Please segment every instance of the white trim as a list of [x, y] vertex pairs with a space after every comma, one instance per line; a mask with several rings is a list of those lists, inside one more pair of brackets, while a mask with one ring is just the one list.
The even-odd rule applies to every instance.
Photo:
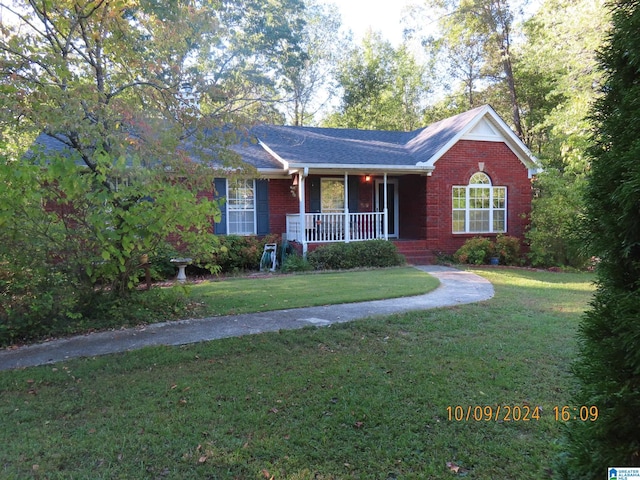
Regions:
[[500, 142], [504, 140], [502, 136], [498, 132], [486, 118], [483, 118], [476, 126], [461, 137], [461, 140], [489, 141], [490, 142]]
[[[366, 173], [371, 174], [390, 172], [398, 172], [422, 174], [429, 174], [434, 167], [410, 165], [392, 165], [370, 164], [338, 164], [324, 163], [320, 164], [312, 163], [288, 163], [288, 164], [290, 169], [299, 169], [304, 168], [308, 169], [314, 174], [320, 175], [325, 174], [342, 174], [347, 170], [352, 174]], [[325, 170], [320, 173], [319, 170]]]
[[484, 141], [503, 141], [528, 169], [539, 167], [537, 160], [526, 146], [488, 104], [481, 108], [476, 116], [456, 135], [426, 162], [418, 162], [415, 166], [434, 169], [437, 161], [456, 144], [476, 128], [482, 119], [486, 119], [492, 126], [496, 128], [499, 135], [500, 140], [490, 140], [485, 138]]
[[385, 173], [384, 179], [376, 178], [375, 181], [375, 208], [377, 212], [380, 204], [379, 186], [385, 184], [384, 193], [384, 202], [383, 213], [385, 214], [384, 219], [388, 218], [388, 184], [394, 184], [394, 194], [393, 198], [394, 202], [394, 235], [389, 234], [387, 227], [389, 223], [385, 221], [384, 227], [385, 239], [392, 238], [399, 238], [399, 182], [397, 178], [388, 179]]
[[271, 155], [278, 161], [283, 165], [284, 170], [288, 170], [290, 167], [289, 168], [289, 163], [281, 157], [266, 144], [261, 140], [257, 137], [257, 141], [260, 146]]

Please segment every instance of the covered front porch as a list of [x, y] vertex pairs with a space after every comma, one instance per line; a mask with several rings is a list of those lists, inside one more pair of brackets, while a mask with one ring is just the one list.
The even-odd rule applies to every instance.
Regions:
[[355, 213], [315, 213], [287, 214], [287, 240], [303, 244], [361, 241], [389, 238], [385, 212]]
[[[373, 173], [353, 172], [345, 172], [338, 176], [335, 172], [315, 172], [311, 174], [302, 170], [295, 173], [292, 180], [291, 191], [298, 201], [298, 212], [286, 213], [286, 237], [288, 241], [295, 241], [301, 245], [303, 252], [307, 252], [310, 245], [341, 242], [345, 243], [380, 239], [389, 240], [399, 239], [401, 218], [409, 224], [418, 224], [417, 219], [411, 216], [416, 202], [424, 204], [426, 185], [425, 178], [421, 175], [391, 176], [384, 172]], [[400, 185], [408, 187], [407, 191], [413, 190], [413, 195], [400, 193]], [[411, 233], [411, 227], [405, 227], [406, 233], [411, 234], [410, 238], [425, 238]], [[413, 177], [412, 181], [406, 178]]]

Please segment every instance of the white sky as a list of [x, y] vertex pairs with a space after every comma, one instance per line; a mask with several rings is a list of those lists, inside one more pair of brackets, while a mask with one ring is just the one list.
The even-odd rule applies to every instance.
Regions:
[[[354, 40], [357, 45], [370, 27], [375, 31], [381, 31], [384, 37], [397, 46], [402, 42], [402, 34], [403, 28], [400, 22], [403, 15], [403, 11], [408, 5], [423, 3], [419, 0], [325, 0], [326, 2], [336, 4], [341, 13], [343, 28], [354, 32]], [[530, 17], [540, 6], [543, 0], [516, 0], [510, 5], [513, 7], [525, 5], [525, 17]]]
[[327, 0], [337, 5], [341, 12], [343, 27], [351, 30], [354, 34], [354, 39], [357, 44], [362, 39], [366, 31], [371, 28], [375, 31], [381, 31], [384, 37], [392, 42], [396, 46], [402, 42], [402, 27], [400, 23], [403, 8], [410, 3], [416, 3], [409, 0]]

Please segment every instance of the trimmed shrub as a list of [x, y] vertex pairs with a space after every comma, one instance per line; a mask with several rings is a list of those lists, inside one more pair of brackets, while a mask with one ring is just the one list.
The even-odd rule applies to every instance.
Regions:
[[493, 256], [498, 257], [500, 264], [507, 265], [519, 265], [522, 263], [520, 254], [521, 246], [520, 240], [516, 237], [505, 235], [498, 235], [494, 244]]
[[336, 270], [371, 267], [376, 268], [388, 267], [401, 265], [405, 263], [404, 257], [398, 253], [397, 248], [392, 242], [381, 240], [373, 240], [364, 242], [338, 243], [322, 246], [309, 253], [307, 258], [312, 267], [317, 270]]
[[480, 265], [483, 264], [488, 264], [494, 253], [494, 245], [491, 240], [485, 237], [475, 237], [466, 241], [462, 247], [454, 254], [454, 259], [459, 263]]
[[497, 257], [501, 265], [519, 265], [522, 263], [520, 253], [521, 246], [520, 240], [516, 237], [501, 234], [497, 236], [495, 242], [485, 237], [475, 237], [466, 241], [464, 245], [455, 253], [453, 257], [455, 261], [459, 263], [479, 265], [489, 264], [492, 257]]

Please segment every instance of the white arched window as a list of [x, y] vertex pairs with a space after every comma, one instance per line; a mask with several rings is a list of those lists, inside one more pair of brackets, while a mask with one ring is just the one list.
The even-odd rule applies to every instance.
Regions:
[[468, 186], [453, 186], [453, 199], [452, 225], [453, 233], [501, 233], [506, 232], [506, 212], [507, 194], [506, 187], [494, 187], [489, 176], [482, 172], [478, 172], [471, 176]]

